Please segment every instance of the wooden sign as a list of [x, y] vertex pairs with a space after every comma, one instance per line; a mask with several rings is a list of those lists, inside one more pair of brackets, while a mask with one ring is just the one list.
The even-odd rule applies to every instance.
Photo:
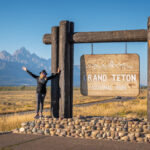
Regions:
[[81, 75], [80, 82], [81, 80], [80, 89], [82, 94], [86, 96], [88, 95], [91, 96], [137, 96], [139, 93], [139, 56], [136, 54], [106, 54], [104, 55], [85, 55], [81, 56], [80, 65], [81, 63], [81, 70], [80, 77]]

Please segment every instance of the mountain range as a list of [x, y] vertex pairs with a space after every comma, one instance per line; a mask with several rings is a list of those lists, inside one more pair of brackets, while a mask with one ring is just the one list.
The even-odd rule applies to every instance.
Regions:
[[[38, 56], [34, 53], [30, 53], [25, 47], [22, 47], [14, 52], [13, 54], [8, 53], [6, 50], [0, 51], [0, 86], [10, 86], [29, 85], [36, 85], [36, 80], [34, 79], [25, 72], [22, 70], [22, 66], [24, 66], [33, 73], [38, 75], [40, 71], [44, 69], [47, 71], [48, 75], [50, 75], [51, 71], [51, 59], [45, 59]], [[80, 84], [80, 66], [78, 65], [74, 65], [74, 86], [79, 86]], [[49, 81], [48, 85], [50, 83]]]

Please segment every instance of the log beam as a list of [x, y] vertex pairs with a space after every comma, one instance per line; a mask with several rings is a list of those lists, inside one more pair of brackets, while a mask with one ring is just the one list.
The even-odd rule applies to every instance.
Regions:
[[[51, 54], [51, 73], [53, 74], [57, 73], [58, 65], [59, 44], [59, 27], [52, 27], [52, 37], [51, 41], [52, 39]], [[57, 78], [52, 79], [51, 84], [51, 111], [52, 117], [58, 118], [59, 116], [59, 93], [58, 95], [59, 91], [59, 77], [55, 77]]]
[[[74, 67], [73, 69], [74, 65], [74, 44], [72, 43], [70, 43], [70, 117], [74, 116], [73, 115], [73, 73]], [[70, 33], [73, 34], [74, 30], [74, 23], [72, 22], [70, 22]]]
[[[111, 31], [93, 32], [79, 32], [73, 33], [69, 35], [69, 41], [73, 43], [93, 43], [110, 42], [146, 42], [147, 40], [147, 30], [141, 29], [143, 30], [129, 30], [115, 31]], [[45, 34], [43, 38], [43, 42], [46, 44], [51, 44], [51, 34]]]
[[148, 22], [147, 27], [148, 29], [147, 32], [148, 30], [147, 34], [148, 46], [148, 55], [147, 60], [148, 58], [147, 62], [148, 60], [148, 67], [147, 74], [148, 72], [147, 77], [147, 81], [148, 79], [147, 84], [147, 118], [150, 123], [150, 17], [148, 18]]
[[70, 82], [71, 77], [70, 76], [71, 74], [70, 69], [70, 65], [72, 65], [72, 63], [70, 63], [70, 53], [71, 55], [70, 48], [70, 42], [68, 40], [68, 36], [70, 32], [70, 23], [67, 21], [62, 21], [60, 22], [59, 33], [59, 67], [61, 71], [60, 77], [59, 80], [60, 91], [59, 108], [59, 117], [64, 118], [70, 118], [72, 117], [71, 113], [72, 111], [70, 105], [71, 107], [71, 86]]

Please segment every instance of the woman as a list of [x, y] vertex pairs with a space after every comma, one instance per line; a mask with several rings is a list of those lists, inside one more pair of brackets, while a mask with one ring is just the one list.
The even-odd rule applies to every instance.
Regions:
[[[38, 119], [40, 117], [44, 117], [43, 116], [43, 111], [44, 101], [46, 94], [46, 85], [48, 81], [49, 80], [50, 80], [58, 76], [60, 72], [59, 67], [57, 73], [55, 74], [50, 75], [52, 76], [47, 77], [47, 74], [45, 70], [43, 70], [40, 72], [40, 76], [38, 76], [34, 74], [28, 70], [27, 69], [26, 67], [22, 67], [22, 69], [28, 73], [30, 75], [37, 80], [37, 86], [36, 90], [37, 102], [36, 114], [35, 118]], [[40, 111], [40, 116], [39, 115], [39, 109]], [[41, 109], [40, 107], [41, 104]]]

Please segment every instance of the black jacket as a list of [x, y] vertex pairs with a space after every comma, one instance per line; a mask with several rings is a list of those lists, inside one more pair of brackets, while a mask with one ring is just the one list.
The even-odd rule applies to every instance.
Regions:
[[34, 74], [28, 70], [27, 69], [27, 73], [33, 77], [33, 78], [37, 79], [37, 85], [36, 92], [39, 93], [46, 94], [46, 85], [48, 81], [49, 80], [50, 80], [58, 76], [59, 74], [60, 73], [52, 74], [51, 76], [44, 78], [40, 79], [40, 76], [38, 76]]

